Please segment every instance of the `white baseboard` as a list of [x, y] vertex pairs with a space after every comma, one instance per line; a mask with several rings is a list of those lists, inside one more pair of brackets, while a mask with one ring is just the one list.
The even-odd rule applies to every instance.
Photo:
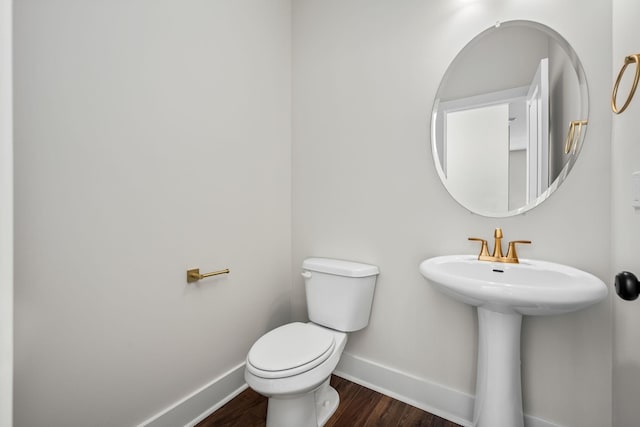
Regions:
[[[443, 418], [466, 427], [472, 427], [474, 396], [447, 387], [377, 363], [344, 352], [334, 374], [341, 377]], [[533, 416], [525, 415], [525, 427], [561, 427], [556, 424]]]
[[179, 426], [192, 427], [239, 394], [248, 387], [244, 379], [244, 363], [242, 363], [207, 384], [139, 425], [138, 427], [174, 427]]
[[428, 412], [464, 426], [471, 426], [474, 400], [472, 396], [382, 365], [344, 352], [334, 374], [361, 385]]
[[[344, 353], [334, 373], [336, 375], [453, 422], [465, 427], [472, 427], [474, 396], [444, 386], [348, 353]], [[179, 426], [192, 427], [239, 394], [247, 388], [244, 378], [244, 362], [164, 410], [155, 416], [142, 423], [137, 427], [174, 427]], [[536, 417], [525, 415], [525, 427], [561, 427], [556, 424]]]

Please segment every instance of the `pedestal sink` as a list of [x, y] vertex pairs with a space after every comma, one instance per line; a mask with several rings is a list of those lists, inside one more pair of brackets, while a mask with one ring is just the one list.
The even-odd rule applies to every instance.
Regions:
[[606, 285], [595, 276], [571, 267], [549, 262], [521, 259], [519, 264], [479, 261], [475, 255], [453, 255], [427, 259], [420, 264], [419, 270], [424, 277], [442, 291], [457, 300], [478, 307], [479, 333], [478, 362], [473, 426], [484, 427], [496, 427], [500, 426], [523, 427], [523, 420], [520, 363], [520, 336], [522, 315], [551, 315], [576, 311], [592, 305], [604, 299], [608, 293]]

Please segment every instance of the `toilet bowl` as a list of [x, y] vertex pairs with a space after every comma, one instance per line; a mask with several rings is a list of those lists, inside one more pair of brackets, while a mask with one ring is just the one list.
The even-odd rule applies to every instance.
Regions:
[[356, 331], [368, 325], [378, 268], [372, 265], [324, 258], [309, 258], [303, 262], [303, 269], [310, 323], [293, 322], [279, 327], [260, 337], [251, 348], [246, 359], [245, 380], [252, 389], [269, 398], [267, 410], [267, 427], [320, 427], [324, 425], [340, 404], [338, 393], [329, 384], [330, 376], [338, 363], [347, 341], [347, 332]]
[[[337, 365], [347, 340], [347, 333], [330, 330], [311, 323], [291, 323], [273, 330], [259, 339], [252, 348], [246, 362], [245, 380], [253, 390], [269, 398], [267, 421], [267, 426], [322, 426], [338, 406], [339, 400], [337, 393], [333, 394], [328, 384], [330, 376]], [[266, 348], [273, 348], [273, 355], [267, 355]]]

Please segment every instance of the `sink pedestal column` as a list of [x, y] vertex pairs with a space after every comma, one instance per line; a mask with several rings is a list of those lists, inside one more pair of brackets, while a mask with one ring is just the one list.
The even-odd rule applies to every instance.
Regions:
[[473, 426], [482, 427], [495, 427], [499, 426], [524, 427], [522, 404], [520, 360], [520, 340], [522, 315], [514, 313], [506, 314], [478, 307], [479, 335], [476, 392], [473, 421]]

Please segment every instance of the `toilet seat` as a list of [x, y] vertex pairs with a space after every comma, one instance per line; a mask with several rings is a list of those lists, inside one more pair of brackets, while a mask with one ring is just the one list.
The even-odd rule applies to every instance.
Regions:
[[315, 325], [295, 322], [277, 328], [262, 336], [251, 348], [247, 357], [247, 370], [257, 377], [273, 379], [288, 377], [301, 374], [315, 368], [329, 358], [333, 352], [336, 344], [334, 334], [330, 331]]

